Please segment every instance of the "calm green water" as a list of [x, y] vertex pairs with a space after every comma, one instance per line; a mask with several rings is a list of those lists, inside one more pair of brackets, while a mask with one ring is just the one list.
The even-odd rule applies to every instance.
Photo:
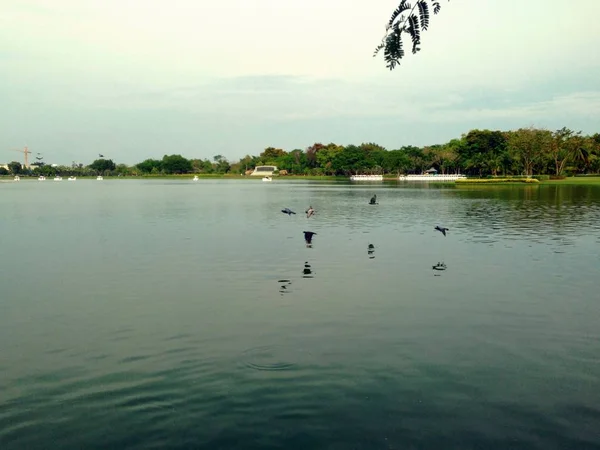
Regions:
[[[0, 183], [0, 449], [352, 449], [600, 449], [600, 188], [591, 186], [479, 187], [474, 188], [309, 182], [112, 180]], [[304, 245], [304, 230], [316, 231], [312, 247]], [[308, 220], [302, 212], [311, 204], [318, 213]], [[447, 238], [432, 228], [439, 224], [450, 228]], [[377, 193], [379, 206], [367, 205], [372, 193]], [[285, 206], [298, 212], [294, 217], [279, 212]], [[447, 271], [431, 270], [437, 262], [445, 262]]]

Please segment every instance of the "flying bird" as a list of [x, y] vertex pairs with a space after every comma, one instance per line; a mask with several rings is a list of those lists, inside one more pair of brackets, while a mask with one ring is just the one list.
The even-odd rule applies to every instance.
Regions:
[[287, 216], [291, 216], [291, 214], [297, 214], [288, 208], [285, 208], [280, 211], [289, 215]]
[[99, 153], [99, 157], [102, 158], [105, 156], [101, 154], [100, 155]]
[[315, 210], [311, 207], [313, 206], [309, 206], [309, 208], [305, 211], [307, 215], [307, 218], [310, 218], [313, 214], [314, 216]]
[[434, 229], [443, 233], [444, 236], [446, 236], [446, 231], [449, 231], [449, 229], [444, 227], [436, 226]]
[[313, 235], [316, 235], [317, 233], [310, 231], [303, 231], [305, 240], [307, 244], [311, 244], [312, 242]]
[[376, 193], [370, 200], [369, 204], [371, 205], [375, 205], [378, 204], [376, 201], [377, 198]]

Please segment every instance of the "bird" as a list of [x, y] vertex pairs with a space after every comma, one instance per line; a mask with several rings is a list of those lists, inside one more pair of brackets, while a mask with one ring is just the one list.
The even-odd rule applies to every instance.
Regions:
[[446, 236], [446, 231], [449, 231], [449, 229], [444, 227], [437, 226], [436, 225], [434, 229], [443, 233], [444, 236]]
[[370, 200], [369, 204], [371, 205], [375, 205], [377, 204], [376, 199], [377, 198], [376, 193]]
[[317, 233], [310, 231], [303, 231], [305, 240], [307, 244], [311, 244], [312, 242], [313, 235], [316, 235]]
[[105, 156], [101, 154], [100, 155], [99, 153], [99, 157], [102, 158]]
[[285, 208], [280, 211], [289, 215], [287, 216], [291, 216], [291, 214], [297, 214], [288, 208]]
[[307, 215], [307, 218], [310, 218], [315, 212], [315, 210], [311, 207], [313, 206], [309, 206], [309, 208], [305, 211]]

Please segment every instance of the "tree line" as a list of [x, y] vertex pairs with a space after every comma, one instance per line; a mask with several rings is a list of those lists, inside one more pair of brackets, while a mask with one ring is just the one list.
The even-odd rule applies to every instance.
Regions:
[[17, 162], [10, 162], [9, 170], [1, 169], [4, 173], [38, 175], [92, 176], [101, 174], [107, 176], [134, 176], [172, 174], [248, 174], [258, 165], [274, 165], [278, 167], [280, 174], [347, 176], [354, 174], [405, 174], [420, 173], [432, 167], [440, 173], [462, 173], [470, 176], [549, 175], [558, 176], [600, 173], [600, 133], [586, 135], [564, 127], [555, 131], [531, 127], [508, 131], [475, 129], [446, 143], [421, 147], [407, 146], [389, 150], [375, 143], [342, 146], [334, 143], [325, 144], [315, 143], [304, 149], [286, 150], [274, 147], [267, 147], [257, 156], [248, 155], [232, 163], [220, 154], [210, 159], [189, 159], [177, 154], [166, 155], [161, 159], [147, 159], [135, 165], [116, 164], [112, 159], [99, 158], [87, 166], [74, 163], [70, 166], [50, 166], [38, 161], [33, 169], [26, 170]]

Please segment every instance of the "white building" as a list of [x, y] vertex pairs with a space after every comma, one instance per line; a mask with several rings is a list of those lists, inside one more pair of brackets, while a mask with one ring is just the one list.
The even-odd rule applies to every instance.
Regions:
[[276, 166], [268, 165], [264, 165], [262, 166], [256, 166], [254, 170], [250, 175], [253, 176], [272, 176], [274, 172], [278, 171], [278, 169]]

